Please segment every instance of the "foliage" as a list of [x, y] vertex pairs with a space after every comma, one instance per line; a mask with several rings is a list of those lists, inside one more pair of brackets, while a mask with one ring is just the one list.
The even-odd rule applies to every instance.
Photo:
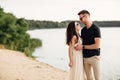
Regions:
[[[29, 26], [30, 31], [32, 29], [37, 29], [50, 28], [66, 28], [70, 22], [71, 20], [64, 21], [60, 22], [46, 21], [41, 21], [29, 20], [25, 20], [29, 22], [28, 23], [30, 27]], [[120, 21], [95, 21], [93, 22], [101, 27], [120, 27]], [[75, 20], [80, 23], [82, 27], [85, 25], [79, 22], [81, 21], [79, 21]]]
[[13, 14], [9, 13], [5, 13], [1, 7], [0, 8], [0, 46], [4, 46], [4, 48], [7, 48], [12, 50], [16, 50], [24, 52], [27, 56], [32, 57], [32, 53], [36, 47], [38, 47], [42, 45], [41, 41], [37, 39], [31, 39], [29, 34], [26, 33], [26, 32], [29, 28], [27, 21], [23, 18], [19, 18], [19, 19], [14, 16]]
[[67, 24], [67, 22], [63, 22], [59, 23], [60, 22], [47, 21], [38, 21], [30, 20], [26, 20], [28, 23], [30, 27], [29, 26], [30, 31], [32, 29], [37, 29], [50, 28], [63, 28], [67, 27], [68, 22]]

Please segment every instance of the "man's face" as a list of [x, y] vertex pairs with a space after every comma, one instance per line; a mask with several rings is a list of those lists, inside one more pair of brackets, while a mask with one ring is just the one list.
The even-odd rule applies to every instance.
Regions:
[[87, 20], [87, 15], [85, 14], [80, 14], [79, 17], [80, 22], [85, 23]]

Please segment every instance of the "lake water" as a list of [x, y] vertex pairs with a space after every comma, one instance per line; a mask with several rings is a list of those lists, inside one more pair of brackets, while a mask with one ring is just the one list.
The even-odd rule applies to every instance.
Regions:
[[[37, 60], [47, 63], [56, 67], [60, 69], [68, 71], [69, 69], [68, 64], [69, 60], [68, 55], [68, 47], [65, 43], [65, 35], [66, 29], [39, 29], [35, 30], [32, 30], [27, 32], [31, 35], [31, 38], [37, 38], [42, 40], [43, 46], [39, 48], [36, 49], [33, 55], [38, 57]], [[101, 48], [101, 68], [102, 80], [120, 80], [120, 34], [120, 28], [115, 27], [113, 28], [100, 28], [101, 30], [102, 35]]]

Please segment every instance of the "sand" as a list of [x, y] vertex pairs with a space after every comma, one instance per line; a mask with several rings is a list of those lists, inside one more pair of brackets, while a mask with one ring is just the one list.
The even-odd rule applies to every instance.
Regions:
[[16, 51], [9, 50], [5, 49], [0, 49], [0, 80], [65, 80], [66, 76], [67, 76], [67, 72], [56, 68], [45, 63], [35, 60], [34, 60], [31, 58], [25, 56], [24, 53], [23, 53]]

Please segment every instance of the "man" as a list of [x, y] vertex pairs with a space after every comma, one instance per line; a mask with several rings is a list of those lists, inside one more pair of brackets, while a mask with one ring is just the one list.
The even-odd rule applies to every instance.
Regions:
[[93, 80], [92, 73], [93, 71], [95, 79], [96, 80], [100, 80], [100, 44], [101, 36], [100, 29], [91, 21], [90, 17], [90, 13], [86, 10], [83, 10], [78, 13], [80, 20], [81, 23], [85, 24], [85, 28], [84, 26], [83, 29], [81, 31], [81, 37], [83, 42], [81, 46], [80, 44], [75, 47], [78, 51], [79, 50], [83, 49], [84, 66], [84, 67], [87, 79], [88, 80]]

